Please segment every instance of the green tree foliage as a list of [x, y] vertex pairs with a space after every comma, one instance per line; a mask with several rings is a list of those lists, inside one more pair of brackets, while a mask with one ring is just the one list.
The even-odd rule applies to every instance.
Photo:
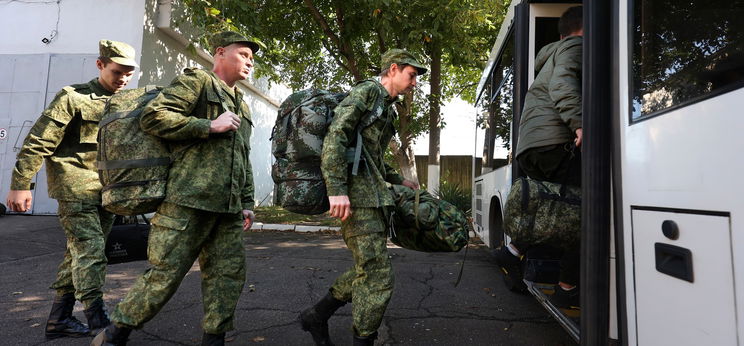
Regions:
[[[474, 92], [506, 9], [507, 0], [256, 0], [182, 0], [189, 10], [184, 20], [203, 29], [205, 34], [226, 29], [239, 31], [259, 39], [267, 46], [259, 54], [256, 67], [257, 76], [266, 77], [273, 82], [283, 83], [296, 90], [312, 87], [334, 90], [348, 89], [355, 82], [380, 73], [380, 55], [389, 48], [405, 48], [423, 57], [424, 62], [430, 63], [432, 54], [441, 54], [441, 96], [430, 97], [426, 91], [418, 87], [412, 98], [408, 95], [399, 111], [398, 155], [407, 150], [412, 154], [411, 145], [416, 136], [427, 131], [430, 107], [457, 96], [473, 103]], [[422, 79], [424, 85], [433, 77], [428, 73]]]

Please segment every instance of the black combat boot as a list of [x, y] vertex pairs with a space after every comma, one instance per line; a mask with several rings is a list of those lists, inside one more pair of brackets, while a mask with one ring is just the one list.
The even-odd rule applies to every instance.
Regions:
[[90, 335], [94, 336], [98, 334], [104, 328], [111, 324], [103, 301], [101, 298], [95, 299], [88, 308], [83, 311], [87, 319], [90, 331]]
[[55, 297], [53, 304], [46, 326], [45, 335], [47, 339], [53, 339], [61, 337], [80, 337], [89, 336], [90, 331], [88, 327], [73, 316], [72, 313], [76, 300], [73, 293], [69, 293], [64, 295]]
[[312, 307], [301, 312], [299, 319], [303, 330], [310, 332], [316, 345], [319, 346], [334, 346], [330, 339], [328, 329], [328, 319], [334, 314], [336, 310], [346, 304], [346, 302], [334, 298], [330, 292]]
[[353, 346], [370, 346], [374, 345], [374, 343], [379, 333], [375, 331], [375, 332], [367, 336], [359, 336], [355, 334], [354, 333]]
[[201, 345], [204, 346], [224, 346], [225, 337], [225, 333], [215, 334], [210, 334], [205, 332], [203, 335]]
[[90, 345], [93, 346], [126, 346], [127, 341], [132, 329], [125, 327], [119, 327], [112, 323], [98, 333], [92, 341]]

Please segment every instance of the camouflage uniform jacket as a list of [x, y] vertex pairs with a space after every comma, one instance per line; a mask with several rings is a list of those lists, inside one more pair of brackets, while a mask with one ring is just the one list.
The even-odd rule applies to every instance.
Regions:
[[[243, 94], [237, 87], [230, 88], [210, 71], [188, 68], [145, 107], [139, 123], [145, 132], [166, 139], [177, 159], [170, 168], [165, 201], [192, 208], [214, 212], [234, 213], [244, 209], [252, 209], [254, 205], [254, 191], [252, 170], [249, 158], [252, 127], [251, 116], [247, 106], [243, 101]], [[242, 118], [238, 131], [210, 135], [210, 122], [224, 112], [226, 107]]]
[[101, 202], [100, 191], [102, 187], [98, 177], [96, 165], [97, 139], [98, 125], [106, 102], [113, 93], [103, 88], [96, 78], [87, 83], [71, 85], [63, 88], [44, 111], [30, 130], [18, 155], [11, 182], [11, 190], [27, 190], [32, 189], [31, 181], [45, 160], [46, 164], [49, 197], [60, 200], [75, 200]]
[[[393, 200], [387, 188], [386, 182], [400, 184], [404, 179], [384, 162], [384, 153], [395, 132], [393, 121], [396, 115], [393, 104], [396, 100], [390, 97], [385, 88], [376, 80], [370, 79], [358, 83], [335, 109], [335, 115], [324, 140], [321, 167], [329, 196], [348, 195], [352, 207], [377, 207], [394, 205]], [[351, 175], [351, 168], [346, 155], [347, 148], [352, 147], [356, 144], [357, 132], [358, 128], [362, 129], [361, 134], [363, 141], [363, 161], [356, 176]]]

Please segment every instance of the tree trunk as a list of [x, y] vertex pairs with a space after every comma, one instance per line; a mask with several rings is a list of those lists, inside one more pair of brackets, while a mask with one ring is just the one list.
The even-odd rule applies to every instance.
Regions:
[[418, 178], [416, 166], [415, 157], [412, 146], [408, 145], [404, 147], [400, 142], [398, 138], [393, 138], [390, 143], [389, 147], [393, 151], [396, 161], [400, 167], [400, 174], [406, 179], [414, 182], [418, 182]]
[[429, 100], [430, 104], [429, 125], [429, 145], [428, 166], [427, 189], [431, 194], [439, 190], [440, 172], [440, 137], [441, 111], [440, 107], [441, 101], [441, 55], [442, 53], [440, 43], [435, 39], [432, 44], [431, 48], [430, 93]]
[[397, 162], [400, 166], [401, 174], [406, 179], [414, 182], [419, 183], [419, 179], [417, 173], [415, 158], [412, 145], [412, 140], [410, 130], [411, 116], [410, 111], [413, 100], [413, 93], [408, 93], [404, 95], [403, 103], [396, 104], [399, 118], [398, 134], [398, 138], [393, 138], [389, 146], [393, 153]]

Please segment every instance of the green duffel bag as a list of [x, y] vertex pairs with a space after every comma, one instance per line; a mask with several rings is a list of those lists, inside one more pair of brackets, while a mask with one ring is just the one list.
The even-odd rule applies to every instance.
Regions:
[[148, 134], [141, 130], [139, 120], [143, 109], [147, 103], [159, 94], [161, 88], [152, 86], [122, 91], [112, 96], [106, 104], [102, 118], [99, 124], [97, 163], [99, 178], [103, 186], [102, 193], [102, 205], [106, 210], [119, 215], [139, 215], [155, 211], [165, 197], [168, 173], [171, 162], [171, 153], [167, 144], [162, 139]]
[[513, 239], [525, 244], [564, 244], [580, 242], [581, 220], [581, 187], [536, 180], [526, 177], [520, 177], [513, 183], [504, 208], [504, 232]]
[[472, 225], [466, 214], [458, 208], [447, 202], [436, 198], [424, 190], [414, 190], [401, 185], [393, 185], [390, 190], [396, 203], [391, 214], [391, 241], [398, 246], [412, 250], [426, 252], [455, 252], [459, 251], [468, 244], [469, 233], [472, 229]]

